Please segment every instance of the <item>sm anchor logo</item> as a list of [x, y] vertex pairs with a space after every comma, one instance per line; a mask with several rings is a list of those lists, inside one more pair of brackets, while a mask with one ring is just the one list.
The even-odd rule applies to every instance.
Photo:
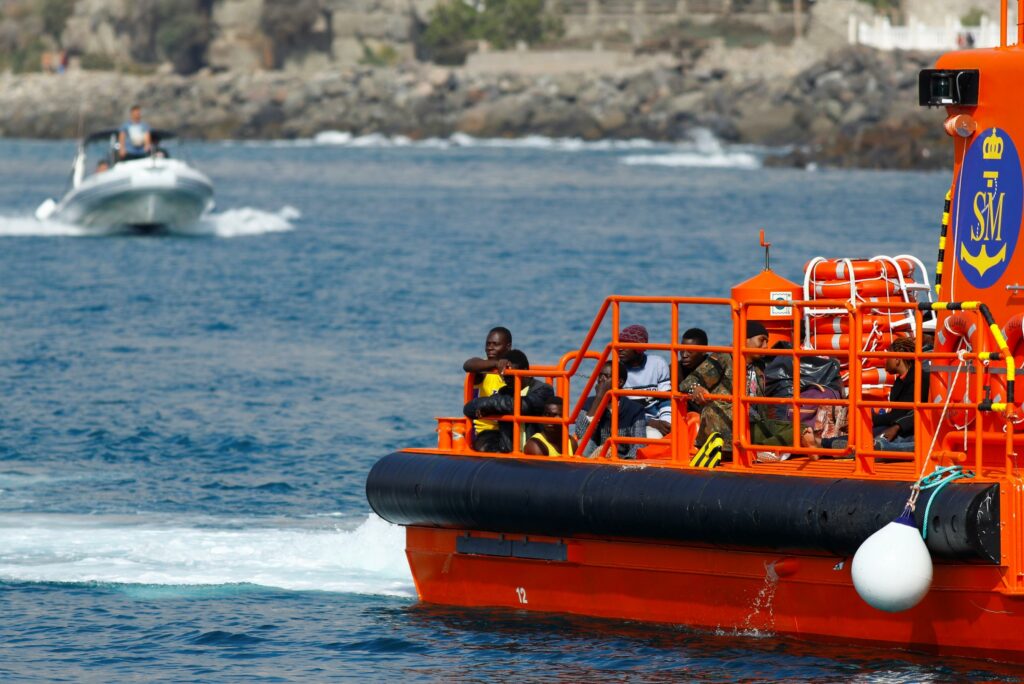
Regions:
[[962, 272], [967, 281], [977, 288], [989, 288], [1002, 276], [1012, 259], [1021, 225], [1024, 191], [1020, 159], [1010, 136], [1002, 129], [992, 128], [977, 137], [967, 152], [961, 171], [961, 188], [958, 194], [956, 217], [957, 244], [955, 253]]

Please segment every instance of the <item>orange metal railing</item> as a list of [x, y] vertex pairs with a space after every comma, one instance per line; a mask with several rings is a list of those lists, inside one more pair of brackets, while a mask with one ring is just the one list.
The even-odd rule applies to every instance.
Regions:
[[[554, 366], [536, 366], [527, 371], [507, 371], [515, 397], [520, 396], [523, 377], [544, 378], [563, 400], [563, 417], [522, 416], [520, 402], [515, 400], [512, 415], [488, 418], [513, 423], [512, 453], [494, 455], [521, 457], [522, 434], [527, 424], [561, 424], [563, 435], [562, 453], [566, 455], [570, 432], [597, 380], [594, 372], [581, 383], [583, 361], [592, 360], [598, 369], [627, 349], [670, 353], [671, 392], [618, 389], [618, 363], [612, 366], [612, 387], [597, 408], [597, 416], [610, 409], [611, 436], [592, 457], [619, 460], [618, 446], [638, 443], [669, 445], [669, 465], [687, 461], [694, 448], [692, 436], [682, 428], [689, 396], [679, 392], [677, 356], [683, 350], [731, 353], [733, 360], [733, 393], [707, 396], [708, 400], [730, 401], [734, 408], [732, 461], [724, 466], [735, 470], [757, 467], [756, 452], [788, 453], [797, 456], [853, 460], [853, 474], [877, 474], [879, 462], [913, 464], [919, 471], [928, 459], [938, 463], [962, 463], [981, 472], [995, 468], [1010, 476], [1016, 471], [1014, 445], [1022, 443], [1014, 435], [1014, 404], [997, 404], [988, 398], [1000, 361], [1012, 365], [1012, 359], [1003, 358], [994, 350], [1006, 346], [987, 331], [992, 328], [977, 309], [962, 311], [979, 319], [970, 352], [923, 351], [919, 335], [914, 352], [862, 351], [866, 337], [862, 323], [869, 309], [883, 308], [913, 311], [917, 330], [921, 330], [923, 305], [901, 302], [796, 301], [789, 304], [793, 338], [798, 341], [806, 308], [826, 306], [847, 310], [851, 343], [848, 350], [802, 349], [750, 349], [742, 342], [750, 308], [778, 304], [770, 300], [739, 303], [728, 299], [612, 296], [606, 299], [579, 349], [568, 353]], [[920, 388], [925, 364], [963, 364], [970, 384], [969, 402], [936, 402], [920, 399], [920, 389], [914, 403], [896, 403], [862, 396], [863, 363], [891, 358], [914, 359], [915, 388]], [[674, 427], [668, 436], [658, 439], [619, 436], [618, 400], [627, 396], [671, 400]], [[728, 346], [697, 346], [680, 344], [680, 307], [728, 307], [734, 338], [742, 343]], [[800, 358], [812, 356], [836, 358], [849, 364], [848, 395], [840, 400], [800, 396]], [[846, 406], [848, 410], [848, 444], [841, 449], [806, 447], [801, 444], [801, 407]], [[788, 356], [794, 360], [793, 397], [750, 396], [746, 389], [747, 366], [755, 356]], [[631, 343], [618, 340], [622, 309], [624, 305], [670, 307], [669, 343]], [[871, 412], [895, 408], [915, 410], [915, 443], [913, 452], [875, 451]], [[789, 406], [794, 424], [792, 445], [776, 446], [753, 444], [747, 416], [751, 407], [763, 405]], [[440, 418], [439, 423], [439, 448], [468, 451], [469, 418]], [[965, 412], [973, 416], [973, 430], [962, 430], [970, 449], [954, 448], [957, 434], [941, 418], [943, 410]], [[580, 437], [580, 451], [593, 437], [598, 424], [595, 419]], [[601, 346], [597, 337], [604, 323], [611, 323], [610, 341]], [[472, 398], [472, 377], [467, 377], [464, 400]], [[569, 408], [575, 390], [579, 390], [577, 402]], [[997, 465], [992, 453], [1002, 454]]]

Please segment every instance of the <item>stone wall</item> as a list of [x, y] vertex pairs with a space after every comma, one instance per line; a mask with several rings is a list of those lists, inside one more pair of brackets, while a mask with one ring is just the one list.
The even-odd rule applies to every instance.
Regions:
[[[609, 49], [628, 49], [682, 22], [705, 23], [718, 19], [739, 20], [776, 31], [793, 26], [792, 0], [548, 0], [549, 10], [561, 15], [565, 27], [567, 44], [589, 47], [597, 42]], [[302, 49], [287, 57], [285, 69], [312, 73], [334, 65], [353, 65], [365, 60], [367, 54], [387, 54], [395, 62], [414, 59], [414, 39], [438, 0], [323, 0], [324, 12]], [[252, 71], [270, 65], [269, 45], [259, 26], [263, 0], [217, 0], [212, 7], [213, 37], [207, 56], [212, 70]], [[78, 0], [63, 36], [63, 45], [75, 54], [105, 55], [120, 66], [132, 62], [128, 20], [134, 0]], [[812, 12], [823, 6], [855, 0], [819, 0]], [[806, 13], [804, 25], [814, 25], [813, 15]]]
[[481, 137], [512, 137], [532, 134], [558, 137], [684, 140], [696, 128], [706, 128], [727, 141], [794, 147], [787, 163], [815, 161], [831, 165], [894, 168], [945, 166], [953, 150], [942, 128], [943, 112], [917, 108], [917, 72], [934, 61], [934, 55], [880, 53], [862, 48], [844, 49], [785, 78], [731, 73], [727, 64], [709, 65], [698, 60], [657, 63], [629, 71], [549, 74], [477, 73], [415, 65], [395, 69], [364, 67], [333, 68], [313, 74], [257, 71], [183, 77], [170, 75], [143, 77], [104, 73], [0, 77], [0, 135], [15, 137], [69, 137], [77, 134], [80, 115], [86, 129], [102, 128], [121, 121], [129, 104], [140, 101], [152, 126], [176, 129], [189, 137], [242, 139], [311, 137], [325, 130], [402, 135], [418, 138], [447, 136], [459, 132]]

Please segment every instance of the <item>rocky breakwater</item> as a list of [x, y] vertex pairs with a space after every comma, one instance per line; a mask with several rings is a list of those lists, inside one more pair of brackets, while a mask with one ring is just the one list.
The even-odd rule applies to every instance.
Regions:
[[741, 65], [677, 59], [619, 73], [564, 73], [560, 74], [474, 73], [416, 64], [397, 68], [357, 67], [303, 75], [275, 72], [134, 76], [102, 72], [81, 72], [58, 76], [34, 75], [0, 77], [0, 135], [11, 137], [62, 138], [121, 122], [130, 103], [141, 102], [152, 125], [175, 129], [186, 136], [209, 139], [284, 138], [310, 137], [326, 129], [424, 138], [462, 133], [483, 137], [509, 137], [529, 134], [589, 139], [642, 137], [657, 140], [683, 140], [696, 127], [708, 128], [726, 141], [789, 146], [794, 150], [782, 163], [803, 164], [812, 161], [841, 166], [922, 167], [942, 165], [947, 144], [941, 131], [942, 112], [917, 110], [916, 71], [932, 61], [927, 57], [847, 48], [789, 77], [749, 73]]

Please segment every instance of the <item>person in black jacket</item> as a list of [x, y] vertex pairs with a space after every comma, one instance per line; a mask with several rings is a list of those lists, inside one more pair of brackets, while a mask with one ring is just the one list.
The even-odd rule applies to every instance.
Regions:
[[[914, 451], [914, 409], [890, 409], [886, 412], [872, 414], [876, 449], [887, 451]], [[915, 361], [911, 359], [889, 358], [886, 361], [886, 371], [896, 376], [889, 395], [889, 401], [895, 403], [914, 403], [916, 394], [923, 401], [927, 401], [929, 386], [929, 373], [922, 367], [920, 391], [915, 392]], [[913, 353], [916, 341], [912, 338], [900, 338], [894, 342], [890, 348], [891, 352]]]
[[[894, 408], [873, 413], [874, 446], [876, 450], [910, 452], [914, 451], [914, 408], [902, 409]], [[929, 373], [927, 368], [922, 367], [920, 391], [915, 392], [915, 363], [914, 359], [896, 358], [886, 358], [885, 372], [895, 375], [896, 379], [891, 388], [888, 399], [891, 403], [913, 403], [917, 395], [921, 401], [927, 401], [929, 389]], [[910, 353], [915, 351], [915, 339], [909, 337], [895, 340], [889, 350], [893, 352]], [[844, 436], [830, 440], [822, 440], [822, 446], [826, 448], [844, 448], [848, 442]]]
[[[509, 381], [506, 385], [492, 395], [473, 399], [464, 406], [464, 415], [472, 420], [490, 416], [511, 415], [514, 411], [513, 382]], [[524, 416], [541, 416], [545, 405], [554, 397], [554, 391], [549, 384], [531, 377], [521, 377], [520, 414]], [[473, 444], [475, 451], [498, 453], [508, 453], [512, 451], [513, 427], [512, 422], [500, 421], [498, 430], [489, 430], [477, 434]], [[529, 370], [529, 361], [522, 351], [514, 349], [507, 352], [502, 358], [508, 362], [508, 367], [514, 370]], [[522, 444], [538, 430], [537, 426], [527, 424], [521, 431]]]

